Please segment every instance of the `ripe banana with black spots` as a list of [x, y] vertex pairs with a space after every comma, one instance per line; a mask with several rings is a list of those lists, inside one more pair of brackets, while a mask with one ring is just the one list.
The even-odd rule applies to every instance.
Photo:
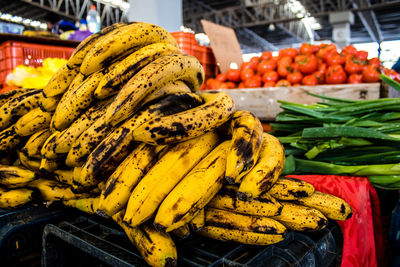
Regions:
[[262, 216], [270, 217], [271, 216], [279, 215], [283, 206], [276, 200], [268, 194], [266, 193], [256, 198], [245, 200], [240, 200], [237, 195], [238, 191], [238, 187], [233, 185], [229, 185], [223, 187], [214, 197], [208, 204], [207, 207], [211, 207], [219, 209], [228, 210], [238, 213], [249, 215]]
[[205, 226], [198, 232], [202, 235], [216, 239], [226, 241], [234, 241], [246, 244], [257, 245], [268, 245], [283, 241], [287, 233], [286, 227], [274, 219], [260, 216], [252, 216], [234, 213], [234, 212], [210, 208], [205, 208]]
[[296, 202], [302, 205], [316, 209], [323, 213], [327, 218], [340, 221], [350, 219], [353, 213], [351, 206], [344, 200], [340, 198], [333, 195], [324, 193], [319, 191], [315, 191], [311, 196], [297, 199]]
[[173, 234], [181, 239], [184, 239], [190, 236], [191, 232], [191, 230], [189, 226], [189, 224], [185, 224], [185, 225], [178, 228], [171, 232], [173, 233]]
[[126, 83], [114, 98], [114, 100], [107, 109], [105, 116], [106, 124], [115, 125], [128, 118], [139, 108], [144, 97], [158, 90], [172, 81], [179, 80], [183, 81], [194, 91], [199, 89], [204, 79], [204, 70], [197, 58], [191, 56], [176, 54], [160, 57], [144, 67], [131, 79]]
[[14, 166], [0, 165], [0, 185], [6, 186], [8, 188], [14, 188], [23, 187], [29, 183], [30, 182], [37, 178], [36, 174], [32, 171], [21, 166]]
[[70, 187], [67, 185], [63, 185], [57, 182], [58, 181], [43, 179], [44, 178], [40, 178], [35, 180], [28, 184], [28, 187], [35, 188], [39, 190], [41, 195], [41, 199], [45, 201], [52, 201], [65, 200], [81, 198], [88, 197], [89, 195], [85, 193], [83, 194], [76, 194], [72, 192]]
[[221, 92], [217, 93], [206, 93], [200, 94], [204, 101], [204, 104], [192, 109], [181, 112], [171, 115], [163, 117], [163, 119], [153, 119], [141, 125], [132, 132], [135, 140], [151, 144], [166, 144], [180, 141], [184, 141], [198, 136], [213, 130], [227, 121], [234, 111], [234, 103], [231, 97], [226, 92]]
[[90, 106], [94, 99], [94, 91], [102, 78], [103, 78], [104, 74], [102, 71], [99, 71], [94, 73], [88, 77], [78, 86], [67, 90], [61, 99], [56, 109], [52, 118], [51, 125], [52, 128], [61, 131], [65, 129], [74, 121]]
[[52, 116], [53, 115], [49, 112], [43, 111], [39, 108], [36, 108], [31, 110], [20, 118], [18, 120], [15, 125], [15, 131], [18, 135], [23, 136], [29, 136], [34, 134], [39, 131], [49, 128], [50, 123]]
[[29, 157], [22, 151], [18, 151], [17, 154], [22, 166], [23, 166], [32, 171], [36, 173], [40, 173], [40, 166], [41, 160], [34, 158]]
[[125, 232], [129, 239], [137, 249], [141, 255], [150, 266], [177, 266], [177, 252], [175, 244], [169, 234], [167, 233], [158, 232], [150, 223], [146, 223], [138, 227], [131, 228], [125, 225], [122, 220], [123, 214], [123, 210], [113, 216], [113, 220], [117, 222]]
[[0, 187], [0, 208], [5, 209], [15, 208], [23, 205], [31, 201], [34, 197], [34, 193], [32, 190], [24, 188], [14, 189], [7, 189]]
[[98, 99], [104, 99], [118, 92], [129, 79], [130, 79], [145, 66], [156, 59], [162, 56], [174, 53], [179, 53], [179, 49], [175, 46], [167, 43], [154, 43], [141, 48], [128, 56], [122, 60], [110, 71], [103, 78], [100, 82], [93, 95]]
[[63, 203], [65, 206], [75, 208], [89, 214], [95, 214], [96, 212], [99, 200], [99, 198], [97, 197], [90, 197], [88, 198], [73, 199], [67, 200], [63, 200]]
[[243, 178], [240, 184], [239, 191], [239, 199], [255, 198], [263, 194], [275, 183], [282, 171], [285, 161], [284, 150], [279, 140], [275, 137], [267, 133], [263, 133], [263, 137], [262, 146], [258, 160], [254, 167]]
[[49, 138], [52, 133], [49, 129], [44, 129], [42, 130], [37, 132], [32, 135], [25, 144], [22, 150], [27, 156], [32, 158], [41, 159], [41, 149], [46, 140]]
[[18, 88], [20, 89], [16, 89], [1, 93], [0, 96], [0, 107], [12, 99], [17, 97], [30, 91], [34, 91], [37, 89], [25, 88]]
[[73, 186], [74, 172], [74, 170], [72, 169], [57, 169], [52, 172], [54, 179], [61, 183], [71, 186]]
[[229, 184], [239, 183], [242, 177], [251, 170], [251, 169], [257, 161], [261, 150], [263, 128], [261, 123], [258, 118], [248, 111], [236, 111], [233, 115], [230, 124], [232, 135], [231, 147], [228, 156], [225, 178]]
[[141, 47], [154, 43], [164, 42], [173, 45], [177, 47], [177, 43], [173, 36], [169, 34], [166, 30], [158, 26], [152, 24], [140, 22], [133, 22], [128, 25], [118, 28], [110, 32], [103, 38], [95, 43], [93, 47], [89, 50], [84, 59], [79, 71], [85, 75], [89, 75], [107, 66], [109, 62], [118, 57], [121, 53], [135, 49], [136, 50]]
[[213, 150], [190, 171], [172, 190], [166, 197], [161, 204], [157, 212], [154, 222], [155, 226], [161, 231], [171, 231], [178, 228], [191, 221], [197, 214], [200, 210], [204, 208], [207, 204], [221, 188], [223, 184], [226, 164], [226, 159], [230, 143], [228, 140], [219, 145]]
[[205, 213], [204, 209], [201, 209], [194, 218], [190, 221], [189, 225], [191, 230], [194, 232], [196, 232], [203, 228], [205, 224]]
[[48, 98], [60, 95], [64, 93], [73, 82], [79, 74], [79, 67], [75, 67], [71, 68], [66, 64], [60, 68], [51, 78], [49, 82], [47, 84], [43, 89], [43, 94]]
[[110, 171], [113, 171], [119, 163], [132, 149], [134, 142], [132, 133], [134, 129], [147, 121], [196, 107], [202, 103], [201, 97], [193, 93], [176, 93], [178, 94], [169, 95], [151, 105], [145, 106], [120, 126], [115, 129], [106, 137], [100, 143], [89, 155], [83, 168], [81, 174], [83, 178], [90, 176], [100, 178], [109, 175]]
[[132, 190], [157, 160], [165, 149], [165, 146], [152, 146], [142, 143], [128, 155], [128, 157], [121, 163], [107, 180], [102, 190], [97, 212], [101, 215], [112, 216], [121, 210], [125, 207], [131, 194]]
[[49, 174], [60, 168], [61, 165], [62, 167], [62, 159], [57, 159], [51, 160], [53, 159], [42, 158], [40, 164], [39, 170], [43, 173], [45, 174]]
[[293, 178], [288, 178], [280, 177], [276, 182], [267, 192], [273, 197], [279, 200], [296, 200], [300, 198], [311, 196], [314, 192], [314, 188], [313, 185], [301, 180]]
[[274, 219], [280, 222], [284, 225], [289, 229], [299, 231], [315, 231], [323, 229], [327, 225], [328, 221], [326, 217], [322, 213], [316, 209], [283, 201], [281, 203], [283, 207], [280, 215], [272, 217]]
[[42, 111], [52, 112], [56, 110], [58, 104], [62, 96], [63, 95], [56, 95], [58, 96], [46, 97], [42, 97], [39, 103], [39, 106]]
[[186, 85], [183, 81], [177, 80], [169, 83], [164, 86], [158, 90], [149, 95], [144, 98], [143, 103], [149, 103], [157, 99], [161, 99], [163, 97], [167, 95], [182, 93], [190, 93], [191, 91], [190, 87]]
[[78, 166], [73, 168], [74, 171], [73, 176], [73, 184], [72, 189], [73, 187], [74, 192], [87, 192], [94, 189], [94, 188], [98, 188], [98, 185], [100, 182], [101, 181], [95, 178], [91, 179], [82, 179], [80, 174], [82, 169], [82, 166]]
[[95, 44], [96, 44], [107, 36], [107, 34], [118, 28], [125, 26], [128, 23], [120, 22], [111, 25], [105, 28], [104, 28], [97, 33], [90, 35], [79, 44], [74, 51], [68, 61], [67, 64], [70, 68], [79, 68], [88, 52], [93, 48]]
[[55, 141], [55, 145], [54, 150], [56, 154], [64, 154], [68, 153], [74, 143], [84, 131], [85, 131], [98, 119], [105, 113], [105, 107], [110, 101], [103, 101], [105, 102], [100, 102], [90, 108], [85, 112], [78, 118], [66, 129], [62, 131]]
[[23, 94], [11, 99], [2, 106], [0, 110], [0, 130], [10, 126], [17, 118], [25, 114], [31, 110], [37, 107], [42, 96], [41, 90], [31, 90], [33, 91], [28, 91]]
[[57, 143], [57, 137], [62, 133], [58, 131], [55, 131], [50, 135], [44, 143], [41, 149], [41, 156], [49, 160], [54, 160], [62, 157], [62, 155], [56, 153], [55, 150], [54, 150]]
[[212, 149], [217, 145], [219, 140], [216, 133], [211, 132], [196, 138], [180, 143], [168, 150], [164, 156], [159, 160], [155, 164], [139, 182], [133, 190], [129, 198], [125, 213], [124, 220], [130, 227], [135, 227], [148, 220], [153, 216], [164, 199], [185, 176], [194, 167], [201, 161], [203, 157], [207, 156]]
[[17, 134], [15, 130], [15, 125], [13, 125], [8, 128], [5, 129], [0, 132], [0, 155], [5, 155], [11, 152], [20, 144], [23, 139], [23, 137]]

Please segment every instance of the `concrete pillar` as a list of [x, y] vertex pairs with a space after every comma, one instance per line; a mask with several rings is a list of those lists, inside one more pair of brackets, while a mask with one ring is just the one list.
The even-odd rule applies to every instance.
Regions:
[[170, 32], [180, 31], [180, 26], [184, 25], [183, 24], [182, 13], [182, 0], [129, 0], [130, 6], [128, 13], [128, 21], [137, 21], [146, 22], [158, 25]]
[[341, 12], [333, 12], [329, 14], [329, 20], [332, 25], [333, 25], [332, 38], [339, 48], [342, 48], [350, 43], [351, 35], [350, 25], [354, 23], [354, 16], [352, 12], [350, 11], [345, 11]]

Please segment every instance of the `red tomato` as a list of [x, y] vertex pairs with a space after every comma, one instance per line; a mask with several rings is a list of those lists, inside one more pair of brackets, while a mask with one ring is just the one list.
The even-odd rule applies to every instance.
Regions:
[[272, 52], [270, 51], [265, 51], [261, 54], [260, 59], [263, 60], [270, 60], [272, 57]]
[[274, 86], [279, 87], [290, 87], [291, 85], [292, 84], [288, 81], [284, 79], [280, 80], [276, 83], [276, 85]]
[[300, 69], [300, 65], [296, 62], [295, 62], [291, 64], [290, 67], [291, 71], [294, 72], [301, 70]]
[[357, 49], [352, 45], [348, 45], [346, 46], [342, 49], [341, 53], [345, 55], [356, 55], [357, 53]]
[[368, 58], [368, 52], [366, 51], [360, 50], [362, 51], [358, 51], [356, 55], [360, 60], [366, 61]]
[[215, 79], [211, 78], [209, 79], [207, 79], [206, 83], [206, 87], [209, 88], [211, 88], [212, 84], [214, 83]]
[[365, 82], [371, 83], [380, 81], [379, 74], [380, 76], [379, 67], [372, 65], [368, 65], [363, 69], [362, 74], [364, 83]]
[[264, 87], [275, 87], [275, 85], [276, 83], [272, 81], [268, 81], [264, 83], [263, 86]]
[[262, 80], [264, 83], [269, 82], [274, 82], [274, 83], [278, 81], [279, 77], [278, 73], [275, 71], [269, 71], [265, 73], [264, 73], [262, 77]]
[[378, 59], [380, 58], [375, 58], [377, 57], [373, 58], [372, 58], [368, 60], [368, 65], [380, 66], [381, 64], [380, 60]]
[[326, 62], [327, 64], [328, 59], [333, 55], [337, 53], [338, 52], [334, 49], [330, 49], [332, 50], [328, 50], [324, 53], [323, 58], [324, 62]]
[[222, 82], [219, 84], [219, 87], [215, 89], [229, 89], [228, 85], [226, 83]]
[[346, 60], [345, 67], [345, 71], [350, 74], [361, 73], [363, 69], [365, 66], [364, 61], [361, 60], [354, 55], [352, 56]]
[[222, 74], [218, 74], [215, 79], [221, 82], [225, 82], [227, 79], [227, 75], [224, 73], [220, 73]]
[[297, 84], [293, 84], [292, 86], [301, 86], [301, 84], [299, 83], [295, 83]]
[[257, 67], [260, 61], [260, 58], [258, 57], [252, 57], [248, 63], [250, 68], [254, 70], [257, 70]]
[[286, 56], [288, 56], [292, 58], [295, 58], [298, 54], [298, 50], [295, 48], [287, 48], [286, 51]]
[[324, 75], [328, 67], [326, 63], [323, 63], [318, 66], [318, 70], [316, 71], [323, 73]]
[[296, 57], [295, 61], [299, 64], [299, 68], [302, 73], [305, 74], [310, 74], [316, 71], [318, 67], [318, 63], [317, 58], [314, 54], [309, 54], [311, 55], [301, 55]]
[[233, 82], [231, 82], [229, 81], [224, 83], [227, 85], [228, 89], [233, 89], [237, 87], [237, 85]]
[[291, 84], [293, 84], [300, 83], [303, 77], [303, 75], [299, 72], [294, 72], [289, 74], [288, 74], [286, 78]]
[[279, 61], [280, 57], [278, 56], [274, 56], [270, 59], [276, 62], [277, 63]]
[[317, 57], [322, 59], [326, 53], [332, 50], [336, 51], [336, 46], [333, 44], [322, 44], [321, 43], [320, 48], [316, 54]]
[[267, 72], [275, 69], [277, 65], [275, 61], [271, 60], [262, 60], [258, 66], [257, 70], [258, 74], [262, 75], [263, 74]]
[[343, 65], [345, 62], [344, 56], [342, 56], [337, 52], [333, 52], [331, 53], [330, 53], [326, 60], [326, 61], [329, 66], [336, 65]]
[[277, 71], [279, 75], [279, 76], [284, 77], [285, 77], [290, 73], [289, 68], [290, 70], [290, 66], [285, 64], [280, 64], [279, 66], [278, 64], [278, 68]]
[[238, 86], [239, 89], [244, 88], [246, 88], [245, 84], [242, 82], [240, 82]]
[[230, 81], [235, 82], [239, 82], [240, 80], [240, 70], [234, 69], [229, 69], [226, 74], [227, 75], [227, 79]]
[[249, 78], [244, 81], [246, 87], [249, 88], [256, 88], [261, 87], [262, 83], [262, 80], [260, 76], [259, 75], [255, 75]]
[[285, 57], [280, 58], [278, 62], [278, 68], [279, 66], [280, 65], [290, 65], [292, 62], [293, 61], [291, 57], [287, 56], [283, 56]]
[[317, 45], [308, 44], [306, 43], [302, 43], [302, 44], [299, 49], [300, 54], [312, 54], [318, 52], [319, 48]]
[[244, 81], [251, 77], [253, 77], [255, 74], [254, 70], [250, 68], [246, 68], [242, 70], [240, 76], [241, 80]]
[[324, 84], [325, 82], [325, 72], [319, 71], [319, 70], [315, 72], [311, 75], [314, 75], [316, 78], [318, 82], [318, 84]]
[[363, 78], [362, 74], [358, 74], [354, 73], [355, 74], [351, 74], [348, 79], [348, 83], [351, 84], [355, 84], [362, 83], [362, 78]]
[[347, 77], [347, 76], [342, 66], [340, 65], [333, 65], [328, 68], [325, 79], [327, 84], [341, 84], [346, 83]]
[[306, 75], [308, 76], [304, 76], [301, 82], [302, 82], [303, 85], [317, 85], [318, 83], [318, 82], [317, 78], [313, 75]]

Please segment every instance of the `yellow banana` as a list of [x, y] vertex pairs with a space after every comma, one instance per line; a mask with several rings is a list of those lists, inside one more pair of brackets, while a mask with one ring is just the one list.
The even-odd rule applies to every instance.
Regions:
[[88, 194], [84, 193], [85, 194], [76, 194], [72, 192], [70, 187], [66, 185], [63, 185], [57, 182], [58, 181], [43, 179], [44, 178], [39, 178], [29, 183], [28, 187], [35, 188], [39, 190], [40, 191], [41, 199], [45, 201], [51, 201], [66, 200], [80, 198], [88, 197]]
[[183, 81], [177, 80], [169, 83], [164, 86], [158, 90], [153, 92], [154, 93], [150, 94], [144, 98], [143, 103], [148, 103], [156, 99], [161, 98], [167, 95], [173, 94], [184, 93], [190, 93], [191, 91], [189, 87]]
[[50, 135], [44, 143], [41, 149], [41, 153], [42, 157], [43, 157], [50, 160], [54, 160], [59, 158], [63, 156], [61, 155], [56, 153], [54, 150], [57, 143], [57, 137], [62, 133], [58, 131], [56, 131]]
[[94, 47], [94, 45], [106, 37], [108, 33], [109, 33], [118, 28], [122, 27], [126, 25], [127, 24], [123, 22], [119, 22], [111, 25], [103, 29], [97, 33], [93, 34], [89, 36], [85, 39], [78, 45], [69, 59], [67, 63], [67, 65], [71, 68], [79, 68], [88, 52]]
[[351, 206], [344, 200], [340, 198], [330, 194], [323, 193], [319, 191], [315, 191], [312, 195], [308, 197], [300, 198], [296, 200], [299, 204], [316, 209], [323, 213], [327, 218], [340, 221], [350, 219], [353, 213]]
[[204, 93], [200, 96], [206, 101], [203, 105], [178, 113], [163, 117], [163, 119], [154, 119], [147, 122], [136, 128], [133, 132], [133, 136], [135, 140], [151, 144], [165, 144], [173, 142], [184, 141], [198, 136], [205, 133], [213, 130], [228, 120], [234, 111], [234, 103], [231, 97], [226, 92], [222, 92], [218, 93]]
[[54, 179], [59, 182], [70, 186], [73, 186], [74, 172], [74, 170], [72, 169], [57, 169], [53, 171], [53, 173]]
[[50, 160], [52, 159], [42, 158], [41, 160], [39, 169], [41, 172], [46, 174], [51, 173], [57, 169], [61, 166], [61, 161], [60, 159]]
[[294, 204], [292, 203], [282, 201], [281, 203], [283, 207], [280, 215], [272, 217], [274, 219], [280, 222], [284, 225], [289, 229], [299, 231], [314, 231], [323, 229], [327, 225], [328, 221], [322, 213], [316, 209]]
[[173, 234], [181, 239], [184, 239], [188, 237], [189, 235], [190, 237], [191, 232], [190, 228], [188, 224], [186, 224], [178, 228], [171, 232], [173, 233]]
[[42, 97], [39, 103], [39, 106], [42, 111], [50, 112], [55, 111], [60, 100], [62, 96], [63, 95], [56, 95], [58, 96], [46, 97]]
[[18, 135], [23, 136], [29, 136], [39, 131], [49, 128], [51, 117], [52, 119], [52, 114], [48, 112], [43, 112], [40, 108], [36, 108], [31, 110], [20, 118], [18, 120], [15, 125], [15, 131]]
[[152, 24], [140, 22], [135, 22], [128, 25], [116, 29], [110, 32], [103, 38], [94, 44], [94, 46], [89, 50], [84, 59], [80, 68], [80, 72], [86, 75], [93, 73], [105, 67], [113, 60], [119, 56], [123, 52], [128, 51], [154, 43], [162, 42], [171, 44], [177, 47], [177, 44], [173, 36], [169, 34], [166, 30], [158, 26]]
[[76, 166], [78, 167], [74, 167], [73, 180], [73, 184], [72, 189], [73, 187], [74, 192], [87, 192], [97, 187], [100, 182], [100, 180], [96, 178], [88, 179], [81, 179], [81, 175], [80, 175], [82, 168], [82, 166]]
[[104, 75], [102, 71], [99, 71], [94, 73], [87, 78], [78, 86], [74, 88], [67, 90], [61, 99], [56, 109], [52, 118], [51, 125], [52, 128], [60, 131], [65, 129], [74, 121], [90, 106], [94, 99], [93, 93], [98, 84]]
[[16, 89], [1, 93], [0, 96], [0, 107], [10, 100], [28, 92], [33, 91], [37, 90], [36, 89], [26, 88], [18, 88], [20, 89]]
[[125, 225], [122, 220], [123, 214], [123, 210], [113, 216], [113, 220], [117, 222], [125, 232], [130, 240], [145, 260], [150, 266], [160, 267], [165, 266], [177, 266], [177, 252], [176, 247], [172, 239], [168, 233], [162, 233], [157, 231], [150, 223], [146, 223], [138, 227], [131, 228]]
[[67, 200], [63, 200], [63, 203], [65, 206], [75, 208], [89, 214], [95, 214], [96, 212], [99, 200], [99, 198], [97, 197], [91, 197], [89, 198], [73, 199]]
[[287, 233], [286, 227], [277, 221], [267, 217], [243, 215], [228, 211], [211, 208], [205, 208], [205, 226], [198, 232], [205, 236], [220, 240], [225, 240], [234, 241], [246, 244], [257, 245], [268, 245], [283, 241]]
[[195, 107], [201, 104], [201, 98], [197, 95], [193, 93], [179, 93], [177, 94], [169, 95], [157, 102], [149, 106], [145, 106], [129, 119], [124, 122], [121, 126], [115, 129], [106, 137], [100, 143], [90, 154], [87, 159], [82, 170], [81, 175], [83, 179], [89, 176], [94, 177], [108, 177], [109, 173], [113, 171], [121, 160], [132, 150], [132, 147], [135, 143], [133, 139], [132, 132], [135, 128], [147, 121]]
[[145, 66], [156, 59], [162, 56], [174, 53], [179, 53], [179, 49], [175, 46], [167, 43], [154, 43], [141, 48], [128, 56], [122, 60], [110, 71], [103, 78], [100, 82], [94, 93], [94, 96], [99, 99], [104, 99], [118, 92], [121, 87], [132, 77]]
[[191, 221], [201, 209], [203, 209], [206, 205], [220, 189], [223, 185], [226, 163], [226, 159], [230, 143], [229, 141], [225, 141], [214, 149], [189, 172], [174, 188], [166, 197], [161, 204], [157, 212], [154, 223], [158, 230], [169, 232]]
[[190, 222], [189, 224], [192, 231], [195, 232], [196, 232], [203, 228], [205, 224], [205, 213], [204, 209], [201, 209], [197, 214]]
[[262, 146], [259, 158], [256, 164], [243, 178], [240, 185], [238, 194], [239, 198], [244, 200], [248, 198], [255, 198], [261, 195], [267, 191], [276, 181], [281, 173], [284, 165], [285, 160], [284, 151], [283, 147], [277, 138], [267, 133], [263, 133], [263, 137]]
[[5, 209], [9, 209], [18, 207], [31, 201], [34, 197], [34, 193], [32, 190], [24, 188], [14, 189], [9, 190], [4, 188], [0, 187], [0, 208]]
[[105, 101], [97, 104], [90, 108], [85, 112], [70, 125], [67, 129], [63, 130], [60, 134], [56, 139], [54, 149], [55, 153], [60, 154], [68, 153], [71, 148], [73, 144], [82, 133], [87, 129], [99, 118], [103, 115], [105, 111], [105, 107], [110, 101]]
[[139, 107], [141, 102], [147, 94], [148, 95], [161, 88], [172, 81], [177, 80], [182, 80], [194, 91], [198, 90], [204, 79], [204, 70], [197, 58], [190, 56], [174, 54], [160, 57], [147, 65], [143, 68], [131, 79], [126, 83], [115, 97], [113, 101], [107, 109], [105, 116], [105, 120], [107, 124], [115, 125], [131, 116]]
[[9, 188], [14, 188], [23, 187], [30, 182], [37, 178], [36, 174], [32, 171], [21, 166], [12, 166], [0, 165], [0, 184]]
[[251, 170], [254, 165], [257, 162], [261, 149], [263, 130], [262, 125], [258, 118], [248, 111], [236, 111], [233, 115], [230, 124], [232, 135], [231, 147], [227, 159], [227, 164], [225, 178], [229, 184], [239, 183], [242, 177]]
[[62, 94], [66, 91], [73, 81], [79, 74], [79, 68], [75, 67], [76, 68], [71, 68], [66, 64], [60, 68], [51, 78], [49, 82], [47, 84], [43, 89], [43, 94], [48, 98], [56, 96]]
[[104, 216], [105, 215], [112, 216], [125, 207], [131, 194], [133, 188], [147, 172], [157, 160], [159, 158], [160, 154], [165, 147], [161, 146], [152, 146], [142, 143], [135, 149], [128, 156], [117, 168], [111, 176], [110, 176], [102, 189], [98, 209], [98, 213]]
[[26, 155], [23, 151], [18, 151], [17, 154], [22, 166], [23, 166], [32, 171], [36, 173], [40, 173], [40, 164], [41, 160], [35, 158], [31, 158]]
[[152, 217], [163, 200], [185, 176], [196, 164], [212, 150], [218, 144], [218, 137], [215, 132], [210, 132], [199, 137], [178, 144], [167, 152], [147, 173], [140, 181], [133, 190], [129, 198], [125, 213], [124, 220], [131, 228], [139, 225]]
[[19, 145], [23, 138], [15, 132], [15, 126], [13, 125], [1, 131], [0, 132], [0, 155], [5, 155], [13, 151], [15, 147]]
[[7, 102], [1, 107], [0, 112], [0, 130], [5, 128], [9, 126], [14, 122], [16, 118], [25, 114], [38, 106], [41, 96], [41, 90], [31, 90], [33, 91], [28, 91], [23, 94], [16, 97]]
[[276, 182], [267, 192], [273, 197], [279, 200], [296, 200], [305, 197], [310, 196], [314, 193], [314, 189], [313, 185], [301, 180], [292, 178], [288, 178], [280, 177]]
[[41, 149], [46, 140], [50, 137], [51, 133], [52, 132], [48, 129], [44, 129], [42, 130], [37, 132], [30, 137], [26, 143], [22, 150], [28, 157], [40, 159], [41, 157]]
[[234, 212], [249, 215], [262, 216], [266, 216], [268, 217], [278, 215], [281, 213], [282, 205], [272, 197], [266, 193], [257, 198], [246, 200], [240, 200], [237, 195], [238, 191], [238, 187], [231, 185], [222, 188], [214, 197], [207, 206], [219, 209], [234, 211]]

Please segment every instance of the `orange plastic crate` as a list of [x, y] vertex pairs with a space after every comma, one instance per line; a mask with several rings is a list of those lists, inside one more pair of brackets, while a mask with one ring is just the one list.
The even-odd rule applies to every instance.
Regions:
[[195, 38], [195, 34], [193, 33], [184, 32], [178, 31], [180, 32], [172, 32], [171, 35], [175, 38], [180, 49], [184, 54], [190, 55], [194, 55], [193, 52], [193, 47], [197, 45], [197, 42]]
[[7, 74], [11, 72], [15, 67], [19, 65], [23, 65], [35, 67], [41, 66], [44, 59], [47, 58], [63, 58], [68, 59], [74, 51], [74, 48], [70, 47], [57, 46], [27, 43], [18, 41], [5, 41], [0, 46], [0, 87], [4, 87]]

